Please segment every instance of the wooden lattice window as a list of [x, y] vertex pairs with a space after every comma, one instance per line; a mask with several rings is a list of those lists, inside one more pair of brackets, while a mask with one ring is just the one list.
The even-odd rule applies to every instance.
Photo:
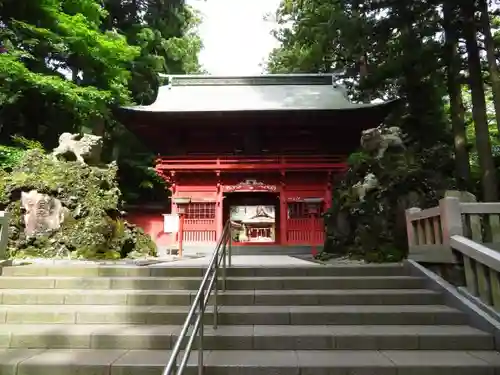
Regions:
[[185, 218], [188, 219], [215, 219], [216, 206], [215, 202], [205, 202], [201, 203], [191, 203], [186, 207]]
[[295, 202], [288, 203], [288, 219], [304, 219], [310, 217], [308, 206], [314, 205], [316, 209], [315, 217], [320, 217], [323, 212], [323, 203], [321, 202], [316, 203]]

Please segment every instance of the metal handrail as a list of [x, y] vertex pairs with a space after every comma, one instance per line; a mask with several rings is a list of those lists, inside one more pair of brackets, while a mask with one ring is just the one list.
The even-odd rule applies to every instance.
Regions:
[[[203, 360], [204, 316], [206, 307], [213, 289], [214, 293], [213, 298], [213, 327], [217, 330], [218, 322], [218, 304], [217, 302], [219, 269], [222, 261], [222, 291], [226, 291], [226, 271], [227, 267], [231, 267], [232, 249], [231, 221], [227, 220], [221, 235], [203, 278], [200, 286], [191, 306], [178, 338], [174, 346], [169, 360], [161, 375], [173, 375], [175, 370], [175, 375], [182, 375], [191, 353], [192, 346], [198, 333], [198, 375], [203, 375]], [[184, 354], [178, 366], [177, 365], [183, 341], [188, 337], [188, 331], [193, 323], [193, 327], [184, 350]]]

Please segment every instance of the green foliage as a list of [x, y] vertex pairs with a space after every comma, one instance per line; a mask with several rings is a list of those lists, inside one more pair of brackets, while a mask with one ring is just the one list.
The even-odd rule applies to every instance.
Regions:
[[15, 146], [0, 145], [0, 169], [5, 171], [9, 171], [17, 165], [22, 159], [24, 155], [26, 150], [34, 149], [43, 150], [43, 147], [40, 142], [33, 140], [29, 140], [24, 137], [20, 136], [13, 136], [12, 140]]
[[[388, 118], [385, 125], [400, 127], [405, 134], [405, 142], [409, 149], [401, 154], [390, 152], [381, 160], [376, 160], [361, 152], [352, 153], [348, 159], [349, 170], [342, 180], [334, 184], [335, 188], [331, 211], [326, 213], [327, 237], [325, 248], [329, 253], [358, 257], [371, 261], [389, 261], [401, 259], [407, 246], [404, 209], [413, 206], [424, 208], [435, 205], [445, 189], [455, 187], [454, 176], [456, 172], [452, 149], [452, 138], [449, 111], [445, 104], [448, 93], [449, 52], [444, 43], [443, 1], [438, 3], [421, 0], [406, 3], [391, 1], [345, 0], [282, 0], [276, 14], [278, 23], [275, 35], [280, 44], [269, 56], [267, 70], [278, 73], [319, 72], [337, 72], [339, 80], [347, 86], [351, 100], [369, 102], [377, 99], [385, 101], [397, 97], [402, 99], [402, 104]], [[379, 188], [369, 193], [364, 202], [360, 202], [352, 186], [362, 181], [367, 173], [374, 173], [380, 182]], [[458, 19], [458, 11], [451, 15], [457, 18], [449, 23], [457, 36], [461, 37], [462, 20]], [[479, 166], [474, 148], [471, 159], [473, 172], [479, 175]], [[466, 82], [469, 78], [462, 77], [460, 71], [467, 70], [467, 65], [457, 68], [456, 82]], [[466, 119], [471, 130], [470, 101], [466, 101]], [[466, 54], [461, 45], [457, 53], [459, 66]], [[469, 140], [473, 140], [475, 133], [469, 130]], [[495, 138], [493, 150], [500, 150]], [[488, 116], [494, 121], [494, 113]]]
[[172, 74], [195, 73], [202, 70], [197, 58], [202, 44], [196, 30], [201, 17], [181, 0], [134, 1], [110, 0], [32, 0], [28, 2], [5, 0], [0, 2], [0, 46], [5, 48], [0, 55], [0, 143], [7, 145], [0, 147], [0, 167], [9, 169], [23, 156], [22, 150], [10, 145], [12, 134], [19, 134], [30, 139], [36, 139], [48, 149], [56, 147], [58, 136], [64, 132], [91, 132], [104, 136], [105, 148], [124, 149], [127, 155], [121, 158], [128, 172], [139, 180], [127, 179], [129, 195], [151, 197], [150, 191], [164, 189], [149, 172], [151, 155], [144, 159], [144, 149], [136, 153], [129, 152], [129, 137], [122, 137], [122, 130], [112, 115], [115, 107], [134, 103], [149, 104], [155, 99], [160, 80], [158, 73]]
[[5, 170], [13, 169], [12, 168], [19, 163], [23, 156], [25, 151], [17, 147], [8, 146], [0, 145], [0, 169]]
[[[89, 122], [93, 115], [105, 113], [105, 103], [110, 101], [112, 97], [110, 92], [89, 87], [81, 87], [61, 77], [31, 72], [21, 60], [24, 54], [17, 50], [9, 49], [9, 54], [0, 54], [0, 80], [9, 83], [0, 88], [1, 95], [6, 99], [2, 104], [2, 112], [6, 115], [3, 119], [4, 125], [16, 130], [19, 129], [13, 125], [15, 121], [24, 123], [30, 115], [29, 105], [35, 104], [29, 101], [35, 99], [41, 101], [41, 105], [46, 106], [53, 105], [62, 112], [61, 116], [70, 110], [72, 118], [82, 124]], [[16, 115], [12, 114], [16, 109], [20, 112]], [[36, 127], [36, 122], [32, 125]]]
[[154, 170], [154, 161], [156, 157], [148, 150], [133, 136], [128, 132], [124, 132], [120, 136], [120, 144], [125, 144], [128, 146], [119, 149], [119, 155], [115, 155], [118, 166], [118, 170], [117, 179], [124, 202], [127, 204], [137, 205], [145, 203], [158, 202], [166, 202], [170, 194], [165, 182]]
[[[405, 210], [410, 207], [418, 207], [425, 208], [435, 206], [443, 195], [444, 191], [455, 187], [452, 175], [454, 165], [451, 148], [445, 144], [439, 144], [421, 153], [411, 149], [404, 153], [388, 151], [380, 161], [361, 153], [353, 153], [349, 159], [350, 167], [341, 182], [335, 184], [332, 209], [324, 215], [327, 232], [327, 239], [325, 243], [325, 253], [346, 256], [371, 262], [390, 262], [399, 261], [405, 257], [407, 253]], [[364, 201], [359, 200], [353, 185], [363, 180], [367, 173], [374, 173], [379, 182], [379, 187], [367, 193]]]
[[[480, 180], [480, 168], [476, 143], [476, 137], [472, 115], [472, 100], [470, 91], [465, 85], [462, 89], [462, 95], [464, 104], [465, 124], [466, 124], [467, 138], [470, 150], [470, 166], [473, 180], [478, 184]], [[498, 170], [500, 167], [500, 138], [498, 135], [498, 129], [495, 117], [491, 87], [487, 86], [485, 90], [486, 95], [487, 113], [487, 117], [490, 137], [490, 141], [492, 146], [492, 153]], [[479, 193], [481, 189], [477, 189], [477, 193]]]
[[42, 150], [44, 149], [43, 146], [39, 141], [35, 140], [28, 139], [22, 136], [14, 135], [16, 136], [12, 136], [12, 139], [13, 143], [22, 147], [27, 150], [31, 150], [35, 149]]
[[[11, 212], [9, 247], [10, 257], [25, 257], [32, 256], [51, 257], [70, 256], [74, 258], [86, 258], [116, 259], [127, 257], [155, 255], [155, 246], [151, 239], [140, 229], [124, 221], [120, 216], [120, 193], [116, 179], [117, 168], [114, 164], [106, 168], [89, 167], [75, 162], [58, 161], [38, 149], [27, 150], [11, 173], [5, 173], [0, 180], [0, 204]], [[29, 238], [24, 235], [20, 199], [20, 192], [34, 190], [58, 198], [70, 212], [61, 229], [50, 234]]]
[[[409, 138], [423, 147], [431, 146], [437, 140], [450, 140], [445, 126], [444, 97], [446, 93], [441, 54], [441, 45], [437, 33], [441, 32], [439, 9], [434, 3], [420, 0], [406, 4], [384, 0], [375, 2], [366, 0], [329, 1], [321, 0], [302, 1], [298, 0], [282, 0], [277, 15], [278, 26], [274, 33], [280, 44], [269, 56], [267, 70], [278, 73], [317, 72], [339, 72], [339, 78], [350, 89], [352, 98], [358, 100], [402, 98], [405, 104], [396, 111], [388, 122], [404, 129]], [[361, 59], [366, 60], [367, 75], [361, 76]]]
[[[5, 25], [0, 31], [0, 36], [8, 52], [0, 55], [0, 81], [8, 83], [0, 87], [1, 108], [2, 134], [21, 134], [50, 143], [63, 131], [73, 131], [85, 126], [92, 128], [97, 118], [109, 119], [111, 106], [130, 103], [128, 84], [130, 73], [127, 68], [140, 52], [139, 48], [128, 45], [126, 39], [118, 33], [110, 31], [102, 32], [99, 27], [106, 13], [97, 2], [88, 0], [38, 0], [30, 3], [29, 11], [8, 0], [0, 6], [0, 21]], [[67, 70], [73, 77], [69, 80], [61, 74], [61, 69]]]
[[145, 153], [141, 154], [137, 153], [133, 158], [123, 158], [118, 161], [119, 165], [118, 179], [123, 196], [124, 201], [130, 204], [136, 204], [145, 201], [161, 201], [165, 202], [167, 200], [169, 191], [168, 191], [164, 181], [156, 172], [153, 167], [153, 159], [150, 153]]
[[[197, 33], [197, 27], [200, 22], [200, 16], [183, 1], [158, 0], [153, 2], [144, 0], [125, 2], [121, 0], [104, 0], [104, 8], [108, 11], [103, 25], [112, 25], [125, 35], [129, 44], [139, 47], [141, 52], [133, 61], [129, 68], [131, 75], [128, 86], [136, 103], [150, 104], [156, 99], [157, 89], [161, 82], [158, 73], [173, 74], [199, 73], [201, 69], [198, 59], [198, 55], [201, 48], [201, 41]], [[112, 137], [119, 154], [117, 160], [119, 167], [118, 179], [124, 200], [128, 203], [140, 203], [146, 201], [165, 201], [167, 196], [165, 183], [152, 170], [154, 155], [137, 142], [127, 131], [115, 126]]]
[[366, 153], [362, 151], [358, 151], [360, 152], [355, 152], [349, 155], [347, 162], [347, 164], [351, 167], [357, 166], [363, 164], [367, 162], [371, 159], [369, 154]]
[[198, 61], [198, 55], [201, 48], [201, 42], [196, 29], [200, 21], [199, 15], [182, 1], [159, 0], [154, 2], [143, 0], [138, 0], [132, 3], [125, 2], [121, 0], [104, 0], [104, 6], [107, 12], [104, 24], [111, 24], [122, 32], [130, 44], [140, 47], [141, 53], [134, 60], [130, 67], [132, 75], [128, 85], [136, 102], [148, 105], [154, 101], [159, 82], [158, 73], [171, 74], [198, 73], [201, 68]]

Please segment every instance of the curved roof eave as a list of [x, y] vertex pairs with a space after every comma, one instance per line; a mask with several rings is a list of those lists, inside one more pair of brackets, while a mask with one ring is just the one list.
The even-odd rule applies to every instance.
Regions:
[[160, 87], [156, 100], [153, 104], [145, 106], [129, 106], [120, 108], [127, 112], [148, 113], [198, 113], [221, 112], [242, 112], [255, 111], [259, 112], [274, 111], [336, 111], [353, 110], [383, 106], [399, 99], [381, 103], [358, 104], [350, 101], [341, 86], [310, 84], [290, 84], [288, 85], [222, 85], [164, 86]]

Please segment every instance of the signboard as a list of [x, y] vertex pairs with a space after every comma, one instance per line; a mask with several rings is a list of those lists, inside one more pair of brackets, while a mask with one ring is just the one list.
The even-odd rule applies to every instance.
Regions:
[[174, 233], [178, 232], [179, 228], [179, 216], [175, 214], [164, 214], [164, 232], [167, 233]]
[[287, 197], [286, 200], [288, 202], [302, 202], [313, 203], [311, 202], [318, 203], [324, 201], [324, 198], [314, 198], [295, 196], [291, 196], [293, 197]]

